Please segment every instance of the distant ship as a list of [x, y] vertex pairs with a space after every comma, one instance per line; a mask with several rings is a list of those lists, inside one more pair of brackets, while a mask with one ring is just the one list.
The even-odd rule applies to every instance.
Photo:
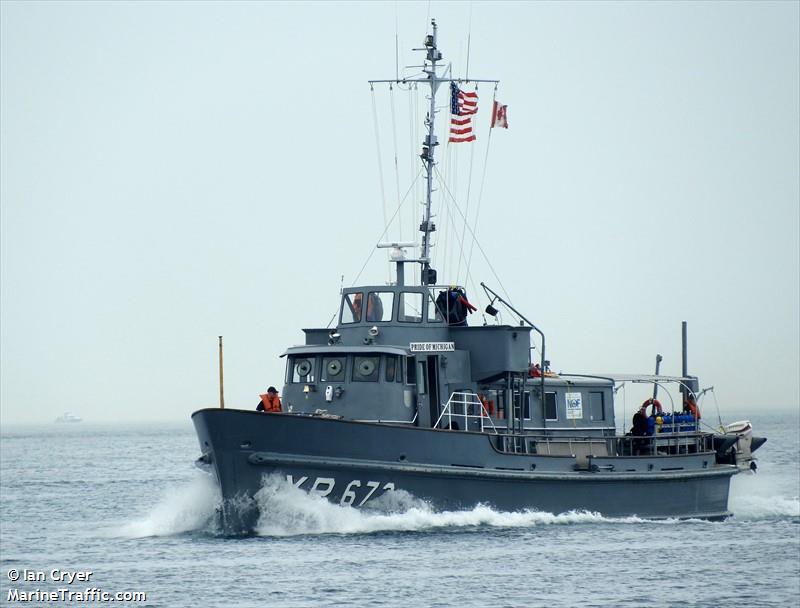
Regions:
[[73, 414], [69, 412], [65, 412], [60, 416], [55, 419], [55, 423], [75, 423], [82, 422], [82, 418]]
[[[480, 282], [489, 303], [485, 313], [494, 318], [502, 306], [516, 319], [512, 325], [487, 320], [483, 326], [467, 324], [468, 313], [476, 308], [467, 300], [466, 287], [438, 281], [431, 259], [434, 152], [439, 143], [434, 132], [437, 89], [443, 84], [451, 91], [451, 136], [468, 142], [469, 95], [458, 88], [478, 81], [439, 75], [436, 23], [425, 39], [423, 78], [385, 81], [398, 86], [431, 86], [421, 156], [426, 185], [421, 250], [416, 258], [406, 258], [404, 248], [417, 244], [390, 243], [397, 278], [390, 284], [368, 284], [342, 288], [336, 326], [304, 329], [305, 344], [285, 349], [286, 370], [282, 413], [206, 408], [192, 414], [202, 453], [197, 464], [213, 472], [224, 498], [220, 513], [224, 529], [231, 534], [252, 530], [260, 515], [255, 497], [267, 475], [278, 475], [297, 487], [339, 504], [362, 507], [386, 493], [403, 490], [439, 508], [458, 509], [484, 504], [505, 510], [534, 509], [556, 513], [580, 509], [610, 516], [723, 519], [731, 515], [728, 504], [730, 479], [740, 471], [733, 448], [747, 428], [726, 429], [724, 436], [701, 430], [699, 416], [674, 404], [670, 413], [652, 396], [637, 413], [638, 423], [627, 435], [616, 431], [614, 404], [616, 378], [599, 375], [556, 374], [550, 371], [543, 332], [496, 292]], [[637, 379], [651, 383], [678, 382], [684, 402], [695, 404], [700, 392], [697, 376], [688, 375], [685, 360], [681, 377], [654, 376]], [[405, 271], [409, 264], [420, 264], [420, 284], [407, 283]], [[532, 333], [539, 335], [538, 362], [533, 356]], [[523, 289], [531, 289], [531, 277], [523, 277]]]

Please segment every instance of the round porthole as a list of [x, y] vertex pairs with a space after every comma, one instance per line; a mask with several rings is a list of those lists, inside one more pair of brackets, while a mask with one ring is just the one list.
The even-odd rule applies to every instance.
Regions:
[[375, 370], [375, 365], [373, 361], [369, 359], [363, 359], [358, 365], [358, 371], [360, 375], [364, 376], [368, 376], [372, 375]]
[[334, 376], [338, 375], [342, 369], [342, 364], [341, 360], [337, 359], [333, 359], [328, 362], [326, 368], [329, 375]]
[[302, 377], [306, 376], [310, 373], [312, 366], [310, 360], [300, 360], [296, 365], [296, 371], [298, 375]]

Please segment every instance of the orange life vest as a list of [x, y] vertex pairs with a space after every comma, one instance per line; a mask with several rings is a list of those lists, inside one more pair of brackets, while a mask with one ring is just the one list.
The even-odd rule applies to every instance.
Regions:
[[699, 421], [701, 417], [699, 409], [697, 405], [692, 401], [688, 400], [684, 402], [684, 411], [688, 411], [695, 419]]
[[[489, 400], [483, 395], [479, 395], [479, 398], [484, 409], [486, 414], [489, 416], [494, 416], [494, 402]], [[483, 412], [481, 412], [481, 416], [483, 416]]]
[[260, 395], [265, 412], [282, 412], [281, 403], [279, 395], [275, 394], [273, 398], [269, 393], [265, 393]]

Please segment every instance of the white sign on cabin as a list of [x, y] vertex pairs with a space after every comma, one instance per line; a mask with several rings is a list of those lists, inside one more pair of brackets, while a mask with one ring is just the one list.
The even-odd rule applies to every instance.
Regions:
[[454, 342], [410, 342], [410, 352], [446, 352], [455, 351]]
[[577, 393], [565, 393], [566, 401], [566, 419], [583, 419], [582, 398], [581, 393], [577, 392]]

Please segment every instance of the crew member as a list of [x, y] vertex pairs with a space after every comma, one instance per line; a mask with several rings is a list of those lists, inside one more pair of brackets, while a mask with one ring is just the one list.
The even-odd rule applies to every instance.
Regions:
[[260, 395], [261, 399], [257, 406], [256, 410], [267, 413], [273, 413], [282, 411], [281, 401], [277, 391], [274, 386], [270, 386], [265, 394]]
[[[379, 297], [374, 293], [369, 293], [367, 300], [366, 322], [383, 321], [383, 306]], [[353, 312], [354, 322], [360, 321], [362, 312], [363, 300], [361, 293], [355, 293], [352, 304]]]
[[633, 415], [631, 434], [635, 436], [644, 436], [648, 435], [648, 426], [646, 412], [645, 413], [646, 408], [644, 407]]
[[[478, 393], [478, 397], [487, 416], [494, 416], [494, 403], [492, 400], [488, 400], [486, 396], [482, 393]], [[483, 411], [480, 415], [483, 416]]]
[[648, 440], [643, 438], [648, 435], [648, 425], [646, 413], [646, 406], [644, 406], [634, 414], [632, 422], [632, 428], [628, 435], [632, 435], [639, 438], [632, 440], [631, 447], [632, 455], [640, 455], [645, 454], [647, 450]]
[[691, 414], [695, 419], [699, 421], [701, 417], [699, 408], [697, 405], [695, 398], [693, 394], [689, 394], [683, 404], [683, 411]]
[[362, 306], [362, 293], [355, 293], [352, 302], [353, 322], [361, 322]]

